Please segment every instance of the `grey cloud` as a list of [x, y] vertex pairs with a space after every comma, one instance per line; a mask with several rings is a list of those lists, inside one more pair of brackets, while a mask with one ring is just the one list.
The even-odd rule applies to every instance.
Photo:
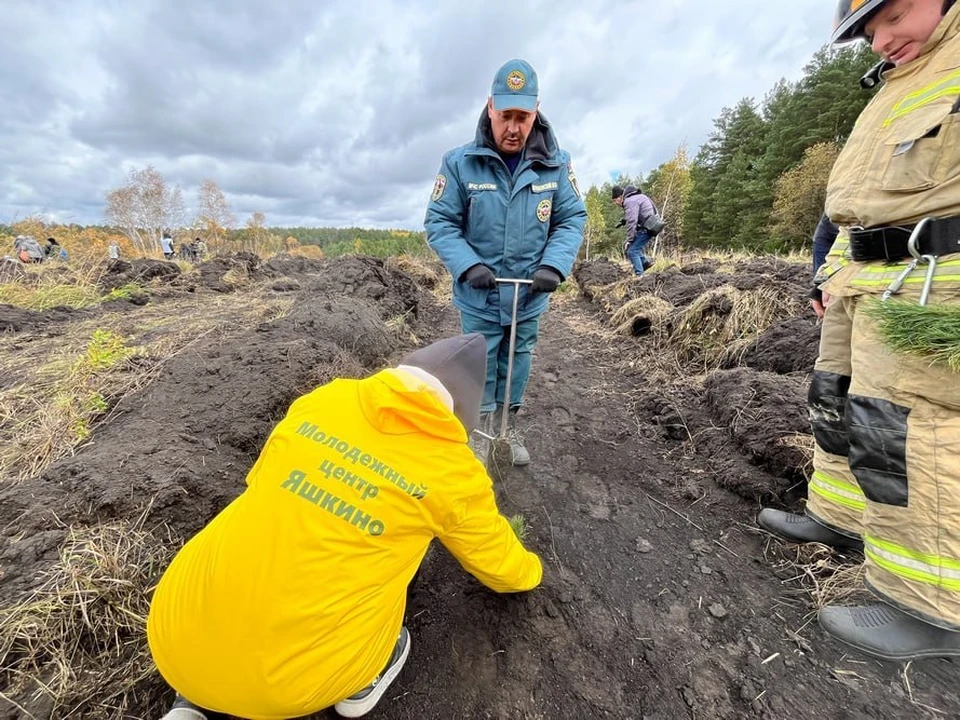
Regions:
[[418, 0], [374, 0], [361, 6], [353, 0], [277, 4], [257, 0], [202, 5], [181, 0], [123, 3], [116, 0], [54, 0], [43, 4], [17, 0], [5, 10], [6, 40], [0, 51], [0, 84], [6, 91], [0, 120], [0, 221], [39, 210], [81, 222], [101, 222], [105, 191], [122, 183], [129, 168], [152, 164], [192, 202], [200, 182], [210, 176], [222, 186], [241, 222], [256, 209], [265, 212], [269, 223], [397, 226], [419, 228], [434, 175], [444, 151], [471, 139], [495, 69], [509, 57], [525, 57], [539, 70], [544, 111], [581, 170], [580, 185], [601, 182], [618, 169], [647, 170], [668, 158], [684, 138], [693, 152], [711, 129], [711, 118], [746, 94], [760, 98], [780, 76], [795, 77], [827, 34], [833, 6], [828, 0], [797, 0], [789, 10], [751, 0], [678, 0], [658, 4], [604, 0], [588, 6], [572, 0], [435, 5]]

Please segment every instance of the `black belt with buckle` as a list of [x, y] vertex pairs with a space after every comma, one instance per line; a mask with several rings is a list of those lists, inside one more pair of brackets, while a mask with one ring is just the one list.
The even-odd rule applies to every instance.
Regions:
[[[915, 226], [890, 226], [871, 228], [850, 228], [849, 233], [849, 245], [852, 259], [858, 262], [880, 260], [895, 262], [910, 256], [908, 243]], [[960, 217], [946, 218], [928, 220], [918, 239], [917, 248], [920, 255], [938, 256], [960, 252]]]

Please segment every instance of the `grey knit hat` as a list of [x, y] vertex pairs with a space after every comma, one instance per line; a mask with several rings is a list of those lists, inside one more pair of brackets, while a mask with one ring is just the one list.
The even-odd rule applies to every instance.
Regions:
[[404, 358], [400, 364], [417, 367], [429, 373], [438, 379], [450, 394], [454, 403], [454, 412], [469, 434], [479, 423], [480, 409], [486, 377], [486, 342], [483, 335], [478, 332], [440, 340], [413, 352]]

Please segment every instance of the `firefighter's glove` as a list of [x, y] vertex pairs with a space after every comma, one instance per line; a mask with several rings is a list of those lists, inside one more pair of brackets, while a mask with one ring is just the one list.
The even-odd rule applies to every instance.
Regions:
[[489, 267], [483, 264], [477, 264], [466, 271], [464, 280], [470, 284], [474, 289], [491, 289], [495, 287], [496, 283], [495, 275]]
[[540, 266], [534, 274], [531, 289], [532, 292], [544, 292], [549, 293], [555, 291], [563, 278], [554, 270], [546, 266]]

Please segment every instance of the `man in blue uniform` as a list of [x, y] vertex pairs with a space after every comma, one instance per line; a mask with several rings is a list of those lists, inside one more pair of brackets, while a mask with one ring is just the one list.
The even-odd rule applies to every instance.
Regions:
[[[513, 465], [525, 465], [531, 460], [516, 426], [516, 416], [523, 399], [539, 329], [540, 315], [547, 309], [549, 296], [571, 271], [583, 237], [586, 212], [568, 154], [560, 148], [550, 124], [539, 111], [539, 91], [537, 74], [526, 61], [515, 59], [504, 64], [496, 74], [487, 103], [479, 119], [474, 140], [445, 153], [425, 217], [426, 238], [453, 276], [453, 302], [460, 311], [463, 333], [481, 332], [487, 340], [487, 376], [482, 406], [481, 430], [497, 430], [505, 407], [508, 413]], [[505, 395], [514, 285], [496, 283], [496, 278], [529, 279], [533, 283], [519, 287], [515, 354], [509, 399]]]

